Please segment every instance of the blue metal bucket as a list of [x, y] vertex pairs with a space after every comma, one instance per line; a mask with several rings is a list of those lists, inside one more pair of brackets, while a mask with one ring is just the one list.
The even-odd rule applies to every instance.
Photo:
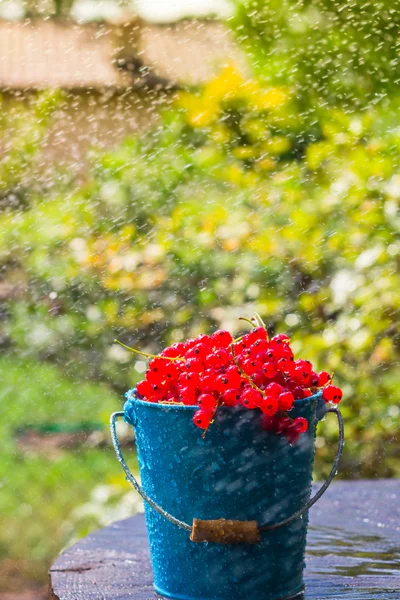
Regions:
[[[327, 413], [321, 393], [297, 402], [290, 415], [306, 417], [310, 427], [293, 446], [282, 436], [267, 432], [260, 427], [260, 411], [223, 407], [217, 411], [215, 421], [203, 437], [191, 420], [196, 407], [144, 402], [131, 395], [124, 412], [112, 415], [112, 435], [118, 457], [130, 480], [145, 499], [145, 515], [149, 541], [155, 591], [168, 598], [191, 600], [241, 600], [245, 599], [273, 600], [294, 598], [304, 590], [303, 570], [309, 507], [322, 495], [335, 474], [343, 443], [343, 425], [338, 408], [327, 409], [337, 414], [340, 430], [338, 453], [330, 476], [316, 496], [310, 500], [316, 429], [317, 421]], [[260, 527], [260, 541], [256, 544], [195, 543], [190, 540], [190, 529], [194, 518], [212, 520], [221, 518], [244, 521], [256, 520]], [[115, 421], [121, 415], [132, 424], [135, 430], [142, 488], [137, 484], [122, 457], [116, 436]]]

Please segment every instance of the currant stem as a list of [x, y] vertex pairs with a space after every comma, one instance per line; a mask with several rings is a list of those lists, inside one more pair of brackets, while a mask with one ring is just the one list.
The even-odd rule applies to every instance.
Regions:
[[179, 357], [173, 358], [160, 355], [155, 355], [147, 353], [144, 352], [130, 347], [124, 344], [118, 340], [114, 338], [114, 343], [116, 343], [128, 350], [132, 352], [148, 358], [161, 358], [167, 360], [173, 361], [177, 360], [181, 360], [181, 358]]
[[242, 320], [246, 322], [250, 323], [250, 324], [254, 329], [254, 324], [250, 319], [243, 317], [239, 317], [238, 320]]
[[255, 313], [255, 318], [259, 326], [263, 327], [265, 329], [267, 338], [267, 341], [269, 341], [269, 338], [267, 328], [263, 320], [259, 314], [257, 313]]
[[233, 339], [233, 343], [236, 343], [241, 340], [244, 336], [242, 336], [244, 335], [240, 336], [237, 338]]

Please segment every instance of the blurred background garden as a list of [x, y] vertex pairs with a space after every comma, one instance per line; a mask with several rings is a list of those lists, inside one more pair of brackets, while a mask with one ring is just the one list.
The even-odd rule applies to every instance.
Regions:
[[[146, 362], [113, 343], [114, 339], [156, 354], [164, 345], [220, 327], [242, 332], [239, 317], [259, 312], [272, 332], [289, 332], [296, 352], [332, 372], [344, 392], [342, 410], [347, 431], [341, 478], [400, 477], [399, 294], [400, 202], [400, 10], [391, 0], [283, 0], [199, 1], [165, 3], [155, 0], [131, 2], [75, 0], [0, 0], [0, 453], [0, 589], [6, 598], [40, 598], [50, 562], [63, 547], [95, 528], [139, 510], [141, 505], [126, 483], [111, 449], [107, 429], [109, 413], [121, 407], [124, 392], [142, 377]], [[337, 437], [334, 424], [327, 421], [318, 429], [316, 475], [320, 479], [329, 472]], [[128, 429], [121, 431], [134, 464], [134, 450]]]

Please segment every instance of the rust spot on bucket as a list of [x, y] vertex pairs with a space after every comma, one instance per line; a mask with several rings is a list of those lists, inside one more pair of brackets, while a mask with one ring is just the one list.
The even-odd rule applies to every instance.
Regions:
[[260, 534], [256, 521], [244, 521], [220, 519], [216, 520], [203, 520], [194, 518], [190, 539], [194, 542], [211, 542], [223, 544], [242, 544], [240, 543], [254, 544], [258, 543], [260, 539]]

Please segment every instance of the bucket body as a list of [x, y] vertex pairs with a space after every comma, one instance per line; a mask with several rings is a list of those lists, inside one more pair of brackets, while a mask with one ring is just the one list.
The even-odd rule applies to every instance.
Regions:
[[[318, 408], [323, 401], [319, 393], [310, 398], [296, 401], [290, 415], [305, 417], [309, 424], [308, 432], [302, 434], [296, 444], [290, 445], [284, 437], [263, 430], [260, 425], [260, 410], [222, 407], [216, 413], [215, 421], [205, 435], [191, 421], [197, 407], [149, 403], [134, 398], [129, 404], [129, 419], [134, 425], [142, 487], [153, 500], [173, 516], [189, 524], [196, 518], [208, 520], [212, 519], [255, 520], [260, 524], [278, 522], [290, 516], [305, 505], [310, 498], [314, 452], [314, 445]], [[197, 543], [190, 541], [190, 533], [171, 523], [145, 502], [145, 515], [148, 534], [155, 590], [164, 597], [189, 600], [241, 600], [245, 599], [270, 600], [293, 598], [303, 590], [303, 571], [308, 517], [304, 516], [281, 528], [261, 533], [261, 541], [257, 544], [226, 545], [215, 543]]]

